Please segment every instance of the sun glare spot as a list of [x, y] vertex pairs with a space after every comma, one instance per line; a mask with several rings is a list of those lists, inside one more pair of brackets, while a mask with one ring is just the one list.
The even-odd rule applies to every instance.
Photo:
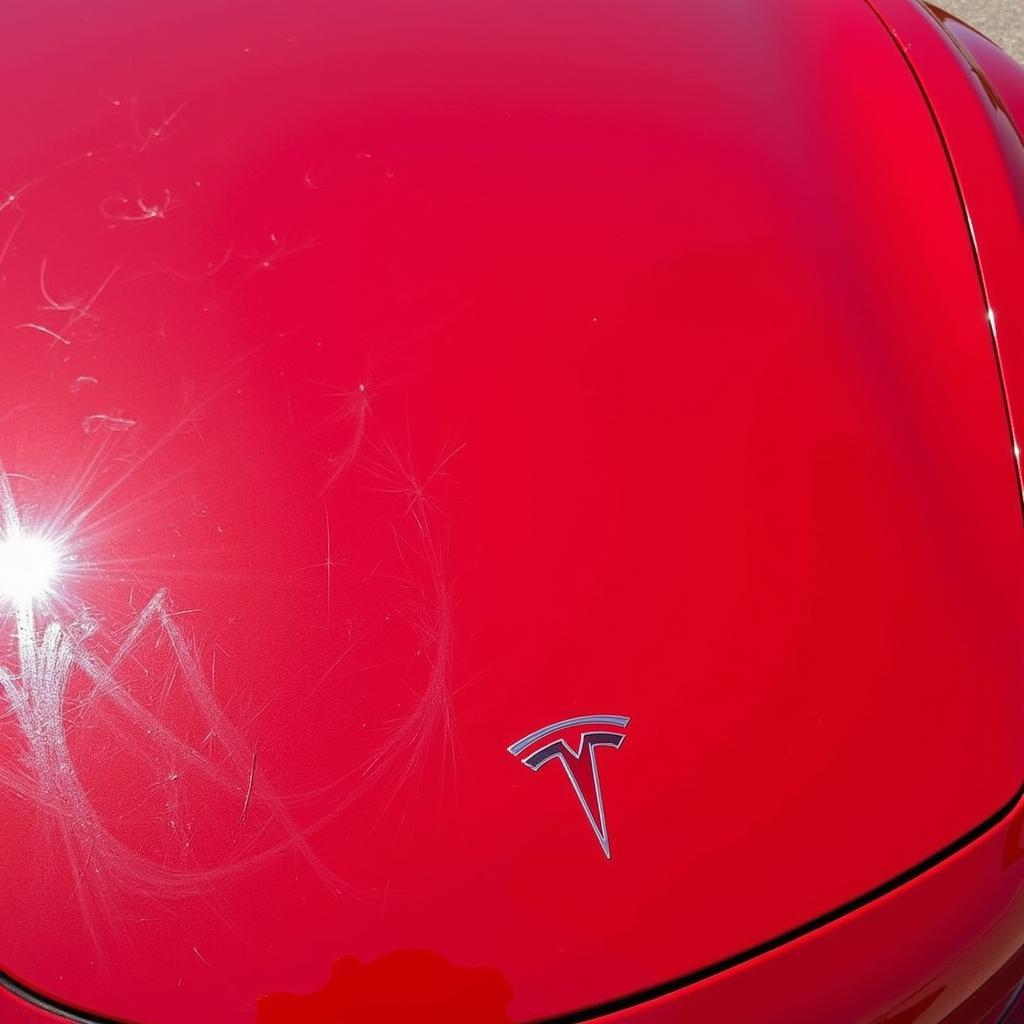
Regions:
[[17, 603], [30, 602], [46, 595], [57, 571], [58, 555], [55, 545], [50, 541], [42, 537], [21, 534], [0, 540], [0, 595]]

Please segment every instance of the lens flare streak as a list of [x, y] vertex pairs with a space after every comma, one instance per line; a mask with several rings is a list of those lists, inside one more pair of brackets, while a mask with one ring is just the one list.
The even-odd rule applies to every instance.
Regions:
[[[0, 618], [13, 620], [12, 666], [0, 663], [0, 700], [5, 701], [21, 742], [0, 764], [0, 786], [37, 806], [52, 827], [73, 871], [82, 917], [96, 945], [100, 945], [97, 917], [109, 924], [116, 920], [126, 899], [187, 897], [205, 892], [289, 850], [299, 854], [328, 888], [337, 893], [350, 888], [321, 862], [309, 844], [309, 830], [298, 827], [286, 803], [258, 768], [254, 746], [219, 705], [193, 646], [173, 615], [167, 590], [159, 589], [133, 619], [114, 650], [90, 642], [91, 632], [77, 627], [87, 616], [77, 614], [75, 623], [65, 623], [60, 582], [60, 552], [74, 547], [58, 530], [25, 531], [7, 474], [0, 469]], [[161, 764], [171, 762], [229, 802], [237, 799], [241, 826], [251, 820], [251, 834], [230, 855], [208, 864], [199, 863], [191, 850], [176, 859], [145, 852], [120, 836], [83, 777], [73, 728], [89, 715], [107, 725], [113, 720], [145, 739], [152, 752], [134, 750], [132, 755]], [[177, 680], [180, 698], [191, 707], [207, 736], [200, 744], [162, 718], [150, 694], [135, 691], [124, 671], [131, 661], [138, 665], [147, 644], [170, 662], [166, 678]], [[185, 790], [176, 789], [173, 801], [179, 803]], [[168, 777], [175, 786], [177, 769]]]

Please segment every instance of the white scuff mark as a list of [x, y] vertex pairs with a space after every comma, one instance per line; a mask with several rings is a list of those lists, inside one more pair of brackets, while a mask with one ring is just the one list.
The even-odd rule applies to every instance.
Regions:
[[[124, 472], [117, 476], [84, 507], [75, 510], [73, 499], [80, 496], [84, 486], [84, 481], [75, 488], [58, 518], [62, 522], [67, 522], [69, 530], [76, 533], [87, 525], [93, 530], [107, 528], [119, 517], [123, 517], [142, 500], [139, 496], [119, 503], [116, 510], [94, 519], [100, 509], [112, 499], [128, 481], [175, 438], [221, 394], [230, 386], [233, 373], [263, 346], [258, 345], [241, 355], [227, 367], [224, 380], [195, 401], [170, 428], [165, 431], [134, 460]], [[151, 499], [161, 489], [176, 483], [190, 471], [188, 467], [163, 479], [159, 487], [150, 492]], [[105, 450], [100, 449], [89, 469], [95, 469]]]
[[252, 795], [256, 771], [257, 752], [254, 748], [252, 756], [252, 760], [240, 818], [240, 822], [244, 824]]
[[24, 212], [19, 202], [26, 194], [45, 182], [61, 171], [81, 161], [93, 159], [96, 155], [95, 151], [89, 150], [58, 162], [45, 172], [34, 178], [24, 182], [14, 189], [6, 189], [0, 188], [0, 214], [12, 208], [20, 213]]
[[43, 334], [56, 342], [70, 347], [71, 342], [68, 338], [42, 324], [31, 322], [26, 322], [21, 324], [16, 325], [16, 329], [31, 329]]
[[371, 392], [369, 387], [364, 381], [352, 389], [337, 389], [331, 392], [331, 397], [337, 401], [337, 408], [313, 433], [318, 433], [338, 423], [346, 423], [351, 429], [348, 439], [341, 449], [330, 457], [331, 469], [320, 493], [326, 494], [351, 467], [360, 453], [365, 439], [368, 421], [372, 411]]
[[93, 308], [120, 270], [119, 266], [114, 266], [92, 293], [87, 298], [59, 299], [55, 298], [47, 283], [47, 258], [43, 257], [41, 263], [39, 277], [39, 287], [44, 302], [40, 308], [43, 312], [63, 314], [63, 322], [56, 326], [36, 321], [15, 325], [19, 329], [31, 329], [37, 331], [66, 346], [70, 346], [75, 330], [85, 321], [95, 319]]
[[82, 422], [82, 428], [85, 433], [92, 434], [104, 430], [114, 432], [128, 432], [138, 425], [137, 421], [120, 415], [96, 413], [85, 417]]
[[0, 214], [12, 207], [23, 213], [17, 204], [19, 199], [43, 179], [35, 179], [21, 185], [16, 189], [7, 191], [0, 199]]
[[402, 531], [396, 523], [394, 533], [400, 556], [408, 569], [412, 599], [402, 613], [420, 638], [416, 657], [426, 663], [426, 680], [411, 707], [400, 716], [387, 739], [365, 763], [362, 775], [371, 784], [385, 777], [397, 777], [396, 793], [423, 774], [433, 751], [440, 745], [443, 764], [455, 766], [457, 749], [453, 678], [454, 666], [454, 595], [447, 565], [447, 541], [435, 522], [442, 511], [438, 499], [431, 494], [431, 487], [446, 474], [447, 467], [465, 446], [452, 446], [443, 452], [430, 472], [423, 477], [415, 471], [411, 458], [403, 456], [392, 442], [380, 445], [370, 471], [377, 476], [383, 492], [393, 494], [406, 502], [402, 521], [410, 527]]
[[[455, 701], [455, 594], [448, 563], [448, 536], [440, 489], [447, 479], [447, 468], [466, 445], [446, 447], [426, 476], [417, 472], [410, 455], [403, 455], [392, 441], [372, 444], [364, 469], [376, 482], [375, 491], [394, 497], [399, 508], [391, 525], [399, 561], [403, 568], [407, 600], [381, 617], [385, 624], [396, 618], [412, 628], [417, 643], [411, 666], [418, 679], [410, 682], [412, 702], [400, 704], [383, 740], [354, 773], [320, 789], [319, 796], [332, 795], [333, 807], [311, 826], [311, 832], [324, 827], [360, 800], [372, 798], [380, 816], [397, 800], [413, 797], [432, 765], [440, 768], [432, 774], [443, 782], [456, 768], [459, 746]], [[336, 679], [338, 670], [368, 637], [369, 631], [355, 635], [350, 619], [348, 643], [308, 689], [307, 699], [328, 681]], [[379, 557], [362, 582], [377, 576], [386, 557]], [[361, 673], [382, 666], [370, 665], [355, 670]]]
[[[0, 626], [10, 626], [11, 641], [0, 644], [0, 700], [8, 706], [0, 721], [14, 736], [7, 736], [9, 754], [0, 765], [0, 785], [40, 808], [40, 823], [52, 827], [73, 871], [82, 918], [98, 944], [97, 919], [116, 922], [122, 897], [164, 899], [203, 893], [290, 850], [298, 853], [332, 892], [352, 891], [320, 861], [309, 844], [309, 830], [298, 827], [285, 802], [258, 767], [255, 749], [218, 703], [192, 642], [183, 630], [166, 589], [158, 589], [117, 637], [100, 628], [103, 619], [68, 590], [86, 572], [74, 524], [83, 523], [70, 504], [49, 525], [25, 527], [6, 472], [0, 469], [0, 569], [7, 583], [0, 585]], [[158, 773], [168, 762], [176, 766], [161, 777], [169, 788], [166, 825], [182, 848], [179, 860], [136, 846], [118, 833], [119, 818], [108, 819], [82, 775], [75, 739], [100, 724], [124, 745], [123, 753]], [[192, 842], [193, 828], [183, 773], [193, 783], [242, 801], [242, 824], [254, 818], [248, 840], [235, 854], [215, 863], [197, 864]], [[189, 708], [193, 727], [161, 713], [172, 690], [178, 703]], [[194, 737], [204, 731], [208, 740], [198, 744]]]
[[182, 204], [174, 198], [169, 189], [162, 189], [159, 197], [154, 202], [140, 192], [134, 199], [121, 195], [108, 196], [100, 204], [100, 214], [108, 220], [116, 222], [134, 223], [166, 218], [169, 213]]
[[69, 386], [70, 393], [78, 393], [86, 387], [92, 385], [98, 385], [99, 381], [95, 376], [87, 375], [79, 375]]
[[269, 232], [268, 237], [273, 247], [253, 257], [251, 261], [257, 270], [267, 270], [283, 260], [305, 252], [321, 244], [319, 238], [313, 238], [297, 243], [284, 243], [275, 232]]
[[[127, 107], [130, 121], [136, 138], [128, 145], [137, 152], [142, 153], [164, 140], [171, 134], [170, 130], [188, 104], [185, 100], [168, 113], [159, 115], [151, 123], [141, 115], [138, 96], [134, 95], [129, 98]], [[113, 105], [120, 106], [120, 100]]]

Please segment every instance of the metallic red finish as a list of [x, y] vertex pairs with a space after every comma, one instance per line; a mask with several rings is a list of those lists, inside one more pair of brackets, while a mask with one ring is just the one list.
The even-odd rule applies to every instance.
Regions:
[[[722, 965], [819, 920], [814, 932], [620, 1018], [624, 1020], [937, 1021], [976, 991], [1022, 944], [1017, 811], [1001, 823], [1023, 780], [1024, 559], [1019, 488], [1000, 375], [1024, 404], [1019, 163], [1010, 135], [940, 21], [906, 0], [592, 4], [364, 1], [245, 5], [188, 1], [160, 10], [47, 3], [14, 14], [0, 68], [6, 105], [0, 181], [0, 459], [21, 525], [59, 538], [64, 572], [30, 616], [6, 614], [0, 776], [0, 966], [18, 981], [70, 1006], [146, 1024], [294, 1020], [358, 1006], [369, 1020], [532, 1020], [597, 1008]], [[537, 728], [581, 715], [628, 715], [625, 743], [596, 753], [613, 857], [606, 860], [563, 771], [529, 771], [506, 747]], [[908, 878], [987, 822], [985, 835], [913, 879]], [[856, 910], [852, 904], [898, 880], [906, 884]]]

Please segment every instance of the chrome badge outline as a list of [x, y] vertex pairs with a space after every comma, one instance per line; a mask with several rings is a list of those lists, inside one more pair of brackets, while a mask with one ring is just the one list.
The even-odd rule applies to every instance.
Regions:
[[[626, 737], [624, 730], [630, 721], [630, 717], [614, 715], [593, 715], [565, 719], [537, 730], [507, 747], [509, 753], [520, 758], [522, 763], [536, 772], [544, 765], [555, 759], [560, 761], [583, 809], [606, 858], [611, 859], [608, 830], [596, 757], [597, 747], [607, 746], [616, 749], [621, 747]], [[576, 772], [583, 763], [584, 749], [588, 752], [595, 804], [592, 808], [580, 785]], [[582, 729], [578, 750], [560, 736], [532, 752], [520, 757], [543, 739], [563, 731]], [[587, 726], [603, 726], [601, 730], [589, 730]]]

